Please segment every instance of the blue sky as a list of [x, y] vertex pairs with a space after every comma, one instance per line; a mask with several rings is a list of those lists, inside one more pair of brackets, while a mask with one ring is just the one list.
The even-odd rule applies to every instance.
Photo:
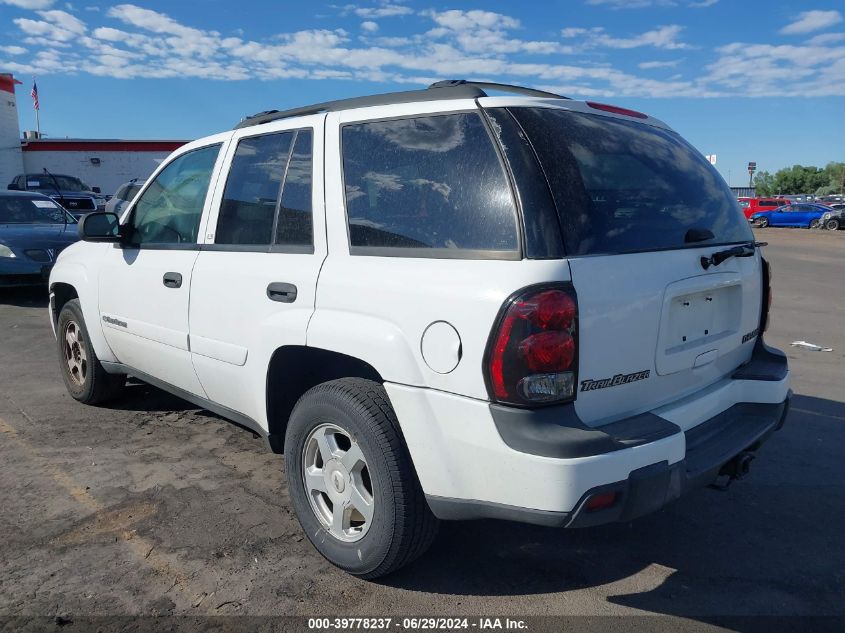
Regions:
[[717, 154], [717, 168], [735, 184], [747, 183], [746, 164], [752, 160], [769, 171], [797, 163], [820, 165], [845, 158], [845, 11], [842, 0], [557, 0], [537, 2], [464, 2], [377, 0], [346, 2], [134, 0], [133, 4], [48, 0], [0, 0], [0, 72], [12, 72], [25, 83], [17, 90], [22, 129], [35, 126], [28, 93], [34, 76], [40, 86], [42, 131], [53, 137], [116, 138], [194, 138], [232, 127], [245, 114], [343, 97], [419, 87], [443, 78], [475, 78], [527, 85], [643, 110], [668, 122], [703, 152]]

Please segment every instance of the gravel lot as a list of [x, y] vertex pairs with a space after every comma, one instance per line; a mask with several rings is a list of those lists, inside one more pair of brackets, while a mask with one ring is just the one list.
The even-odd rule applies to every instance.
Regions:
[[[73, 402], [62, 386], [43, 291], [0, 291], [0, 500], [0, 616], [167, 615], [408, 615], [412, 614], [475, 615], [676, 615], [692, 626], [713, 615], [845, 615], [845, 387], [845, 232], [770, 229], [758, 231], [774, 270], [774, 309], [767, 342], [787, 351], [793, 372], [794, 406], [785, 427], [762, 449], [749, 477], [726, 492], [698, 491], [656, 514], [633, 522], [575, 532], [493, 522], [446, 524], [426, 558], [379, 582], [361, 582], [334, 569], [312, 549], [288, 506], [283, 459], [270, 453], [250, 433], [149, 386], [137, 384], [112, 408], [89, 408]], [[835, 348], [831, 354], [791, 348], [789, 342], [802, 339]]]

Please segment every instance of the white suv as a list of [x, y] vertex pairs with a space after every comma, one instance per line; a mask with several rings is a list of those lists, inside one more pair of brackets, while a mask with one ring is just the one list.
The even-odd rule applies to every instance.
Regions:
[[785, 419], [790, 393], [786, 357], [762, 343], [770, 297], [767, 265], [729, 189], [704, 157], [662, 122], [632, 110], [511, 86], [450, 80], [416, 91], [353, 99], [249, 117], [232, 130], [184, 145], [165, 160], [121, 216], [90, 213], [79, 227], [84, 241], [64, 250], [50, 277], [51, 309], [66, 386], [76, 400], [93, 404], [118, 395], [128, 374], [183, 397], [265, 437], [272, 451], [285, 453], [290, 498], [305, 533], [322, 555], [350, 573], [370, 578], [389, 573], [423, 553], [435, 535], [437, 519], [499, 518], [553, 526], [579, 527], [634, 518], [661, 507], [693, 487], [745, 474], [754, 451]]

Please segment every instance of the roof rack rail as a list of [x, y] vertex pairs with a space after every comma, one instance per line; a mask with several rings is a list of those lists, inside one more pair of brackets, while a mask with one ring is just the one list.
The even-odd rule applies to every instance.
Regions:
[[565, 99], [569, 98], [553, 93], [520, 86], [490, 82], [478, 82], [463, 80], [446, 80], [434, 83], [422, 90], [405, 91], [350, 98], [320, 103], [281, 111], [277, 110], [268, 110], [247, 117], [237, 124], [234, 129], [239, 129], [262, 124], [277, 120], [299, 116], [372, 106], [397, 104], [448, 99], [473, 99], [488, 96], [484, 89], [538, 97]]
[[472, 86], [484, 90], [491, 90], [529, 96], [562, 99], [569, 99], [569, 97], [546, 91], [516, 85], [493, 82], [488, 82], [461, 80], [444, 80], [430, 84], [429, 89], [455, 87], [456, 86]]

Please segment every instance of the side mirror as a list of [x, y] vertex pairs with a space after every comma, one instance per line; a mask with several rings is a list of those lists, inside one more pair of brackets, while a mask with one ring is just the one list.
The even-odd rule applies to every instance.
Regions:
[[122, 238], [118, 216], [114, 213], [102, 212], [92, 212], [82, 217], [79, 223], [78, 230], [79, 235], [82, 240], [92, 242], [120, 242]]
[[20, 188], [17, 184], [13, 183], [7, 186], [7, 189], [10, 190], [14, 191], [18, 191], [21, 189]]
[[97, 186], [93, 187], [92, 188], [92, 192], [100, 195], [101, 191], [100, 187], [95, 187]]

